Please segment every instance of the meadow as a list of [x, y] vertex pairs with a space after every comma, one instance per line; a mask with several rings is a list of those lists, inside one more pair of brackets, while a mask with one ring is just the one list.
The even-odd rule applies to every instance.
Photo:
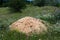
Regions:
[[[11, 9], [7, 7], [1, 7], [0, 10], [0, 40], [55, 40], [60, 40], [60, 18], [59, 20], [60, 16], [60, 8], [52, 6], [36, 7], [38, 6], [28, 6], [23, 10], [24, 9], [20, 10], [23, 12], [12, 12], [8, 9]], [[27, 36], [25, 34], [17, 32], [18, 31], [10, 31], [9, 29], [9, 25], [10, 25], [17, 20], [24, 17], [27, 16], [29, 16], [37, 18], [44, 20], [47, 25], [48, 23], [48, 28], [49, 26], [48, 31], [46, 34], [42, 35], [38, 35], [28, 36], [28, 39], [27, 38]]]

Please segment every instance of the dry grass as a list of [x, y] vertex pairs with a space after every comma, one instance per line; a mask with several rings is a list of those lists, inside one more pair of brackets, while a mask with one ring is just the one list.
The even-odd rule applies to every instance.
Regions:
[[26, 34], [36, 33], [39, 34], [43, 32], [47, 31], [47, 27], [45, 25], [42, 20], [31, 17], [26, 17], [22, 18], [15, 22], [10, 25], [10, 29], [13, 30], [19, 30], [17, 31], [22, 32]]

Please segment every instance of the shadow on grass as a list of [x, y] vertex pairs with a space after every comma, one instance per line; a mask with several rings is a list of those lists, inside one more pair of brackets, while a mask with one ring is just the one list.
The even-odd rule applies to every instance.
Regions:
[[1, 40], [36, 40], [43, 39], [44, 40], [46, 36], [47, 35], [36, 35], [28, 36], [22, 33], [20, 33], [16, 31], [11, 31], [5, 30], [7, 31], [3, 30], [5, 31], [1, 31], [0, 35], [1, 33]]
[[3, 34], [2, 39], [5, 40], [25, 40], [26, 39], [26, 35], [22, 33], [20, 33], [16, 31], [6, 31], [4, 32], [3, 30], [2, 34], [3, 32], [2, 36]]
[[16, 31], [4, 30], [0, 30], [0, 40], [60, 40], [60, 35], [59, 37], [60, 33], [58, 32], [47, 32], [47, 33], [43, 35], [39, 34], [39, 35], [34, 34], [30, 36], [28, 36], [22, 33]]

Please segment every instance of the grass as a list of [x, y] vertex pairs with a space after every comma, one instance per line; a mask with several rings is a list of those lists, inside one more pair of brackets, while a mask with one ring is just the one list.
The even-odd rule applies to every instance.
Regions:
[[[13, 13], [9, 11], [9, 8], [8, 7], [5, 8], [4, 7], [0, 8], [0, 40], [39, 40], [40, 39], [40, 40], [60, 40], [60, 31], [59, 30], [60, 30], [60, 26], [58, 26], [60, 23], [58, 23], [59, 21], [58, 22], [57, 21], [55, 22], [56, 19], [55, 19], [55, 16], [52, 15], [55, 15], [56, 13], [59, 14], [60, 12], [56, 11], [60, 9], [56, 7], [52, 7], [53, 6], [37, 7], [37, 6], [31, 6], [26, 8], [26, 9], [22, 10], [22, 13], [18, 12], [17, 13]], [[46, 23], [52, 24], [52, 25], [49, 25], [49, 29], [48, 30], [49, 32], [43, 35], [33, 35], [33, 36], [28, 36], [28, 39], [27, 39], [27, 36], [24, 34], [23, 33], [20, 33], [15, 31], [9, 31], [9, 26], [11, 24], [17, 20], [19, 19], [26, 16], [32, 16], [33, 17], [41, 19], [47, 22]], [[52, 24], [53, 23], [55, 22], [55, 24]], [[59, 27], [57, 28], [57, 26]], [[57, 12], [55, 13], [55, 12]], [[58, 15], [57, 15], [58, 16]], [[54, 19], [54, 20], [53, 20]], [[58, 20], [58, 19], [57, 19]], [[58, 23], [58, 24], [57, 23]]]

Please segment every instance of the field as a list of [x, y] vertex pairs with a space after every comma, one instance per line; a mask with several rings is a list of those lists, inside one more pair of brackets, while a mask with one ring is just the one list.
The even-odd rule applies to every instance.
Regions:
[[[26, 7], [23, 11], [22, 9], [22, 12], [18, 12], [14, 13], [16, 12], [11, 12], [8, 7], [3, 8], [5, 7], [0, 8], [0, 40], [60, 40], [60, 21], [58, 20], [60, 20], [58, 16], [60, 16], [59, 13], [60, 15], [60, 8], [55, 7], [51, 6], [40, 7], [34, 6], [30, 6]], [[9, 25], [10, 25], [17, 20], [26, 16], [29, 16], [41, 19], [45, 21], [48, 25], [49, 26], [48, 33], [47, 33], [43, 35], [38, 35], [28, 36], [28, 39], [27, 36], [25, 34], [17, 32], [18, 31], [10, 31], [9, 29]]]

